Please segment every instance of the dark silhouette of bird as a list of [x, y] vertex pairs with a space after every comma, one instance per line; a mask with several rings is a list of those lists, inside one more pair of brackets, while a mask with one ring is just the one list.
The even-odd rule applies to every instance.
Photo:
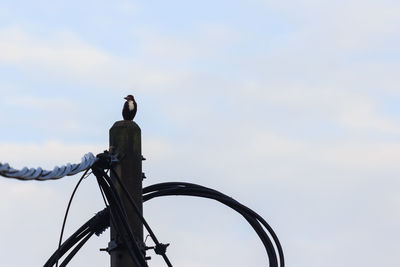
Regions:
[[134, 97], [131, 95], [129, 95], [123, 99], [127, 100], [126, 101], [123, 107], [122, 114], [124, 120], [131, 121], [133, 120], [136, 114], [137, 110], [137, 102], [136, 104]]

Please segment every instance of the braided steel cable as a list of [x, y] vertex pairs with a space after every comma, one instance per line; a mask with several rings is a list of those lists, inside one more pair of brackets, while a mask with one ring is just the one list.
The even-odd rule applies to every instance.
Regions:
[[8, 178], [13, 178], [26, 181], [27, 180], [36, 180], [43, 181], [55, 179], [59, 179], [66, 176], [71, 176], [88, 169], [97, 161], [97, 158], [90, 152], [83, 156], [80, 163], [76, 164], [72, 164], [68, 163], [60, 167], [56, 166], [52, 171], [44, 170], [40, 167], [36, 168], [29, 168], [25, 167], [20, 170], [15, 169], [10, 167], [8, 163], [4, 164], [0, 163], [0, 176]]

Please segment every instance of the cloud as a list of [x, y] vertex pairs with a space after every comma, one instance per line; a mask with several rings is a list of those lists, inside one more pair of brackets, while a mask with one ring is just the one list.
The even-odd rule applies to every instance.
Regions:
[[307, 116], [308, 120], [313, 122], [324, 121], [324, 124], [329, 123], [334, 123], [338, 127], [356, 131], [361, 131], [365, 134], [370, 133], [395, 134], [400, 132], [397, 119], [384, 111], [384, 102], [380, 99], [374, 98], [367, 93], [363, 93], [345, 87], [341, 88], [328, 85], [324, 86], [322, 82], [320, 86], [308, 86], [305, 84], [295, 85], [282, 83], [275, 87], [273, 82], [270, 86], [261, 82], [251, 82], [244, 85], [240, 94], [244, 96], [245, 103], [259, 103], [265, 105], [266, 108], [270, 108], [274, 110], [296, 110], [296, 119], [303, 119]]
[[[0, 100], [5, 121], [0, 146], [0, 163], [8, 162], [15, 168], [41, 166], [49, 169], [68, 162], [77, 163], [86, 152], [98, 153], [107, 148], [106, 140], [98, 141], [99, 136], [105, 136], [112, 112], [120, 116], [121, 98], [129, 89], [140, 95], [138, 118], [143, 127], [143, 153], [147, 160], [142, 164], [147, 176], [144, 185], [174, 180], [194, 182], [215, 188], [238, 199], [267, 219], [280, 237], [288, 260], [302, 266], [336, 266], [344, 259], [355, 265], [390, 265], [397, 246], [399, 218], [393, 211], [399, 208], [398, 192], [399, 124], [397, 115], [388, 111], [386, 106], [389, 100], [395, 103], [398, 89], [397, 60], [394, 53], [398, 8], [397, 4], [362, 2], [294, 1], [290, 3], [265, 2], [275, 16], [269, 22], [260, 16], [260, 24], [231, 24], [222, 13], [221, 23], [200, 23], [190, 27], [190, 32], [183, 32], [166, 24], [165, 28], [153, 23], [145, 27], [129, 21], [132, 30], [125, 32], [126, 50], [115, 52], [107, 43], [83, 34], [77, 29], [72, 33], [55, 30], [46, 37], [33, 33], [26, 27], [12, 27], [0, 29], [1, 64], [19, 77], [12, 80], [4, 73], [4, 96]], [[198, 262], [210, 259], [218, 266], [236, 263], [219, 257], [220, 253], [255, 255], [253, 260], [261, 265], [266, 263], [264, 251], [247, 251], [260, 244], [244, 240], [252, 235], [235, 222], [241, 220], [201, 201], [194, 203], [185, 198], [150, 204], [145, 208], [146, 217], [163, 242], [171, 242], [170, 252], [175, 262], [185, 266], [195, 266]], [[33, 265], [39, 266], [55, 247], [64, 208], [77, 177], [70, 177], [54, 182], [22, 184], [12, 180], [2, 179], [0, 212], [6, 232], [0, 246], [7, 252], [16, 247], [34, 247], [45, 231], [48, 237], [39, 253], [29, 254]], [[69, 226], [71, 231], [103, 206], [94, 179], [87, 179], [78, 193], [78, 199]], [[108, 255], [98, 256], [98, 247], [106, 247], [108, 236], [88, 249], [93, 252], [75, 260], [82, 266], [94, 265], [89, 260], [98, 260], [95, 266], [108, 265]], [[24, 262], [13, 263], [14, 256], [11, 250], [3, 259], [7, 266], [23, 266]], [[269, 23], [274, 26], [278, 19], [279, 28], [261, 32], [253, 29]], [[381, 252], [368, 245], [371, 241], [386, 245]], [[220, 218], [216, 226], [203, 221], [205, 214], [210, 218]], [[35, 133], [43, 133], [43, 138], [36, 142]], [[27, 217], [30, 223], [21, 235], [21, 226], [26, 225]], [[144, 11], [133, 8], [136, 16]], [[39, 94], [32, 90], [43, 87]], [[199, 242], [187, 246], [189, 240]]]
[[62, 33], [57, 35], [54, 39], [46, 40], [42, 40], [36, 37], [30, 35], [18, 28], [2, 28], [0, 32], [0, 49], [5, 52], [0, 54], [0, 61], [18, 66], [26, 65], [30, 67], [39, 63], [39, 67], [49, 70], [53, 68], [60, 68], [67, 72], [72, 72], [80, 75], [84, 75], [91, 72], [100, 66], [103, 66], [110, 61], [110, 56], [106, 53], [93, 46], [84, 43], [73, 34], [69, 33]]
[[196, 65], [191, 65], [191, 62], [205, 58], [216, 56], [223, 50], [226, 44], [237, 38], [231, 30], [220, 25], [207, 25], [198, 29], [198, 35], [193, 35], [189, 38], [178, 35], [174, 36], [167, 35], [151, 28], [137, 29], [127, 37], [136, 49], [131, 56], [120, 57], [117, 53], [109, 51], [105, 48], [88, 42], [82, 37], [73, 32], [57, 31], [48, 36], [40, 36], [20, 27], [0, 28], [0, 49], [5, 52], [0, 54], [0, 63], [6, 66], [13, 66], [32, 76], [51, 81], [56, 77], [60, 84], [82, 83], [102, 88], [134, 87], [138, 90], [151, 90], [158, 91], [175, 90], [181, 87], [181, 83], [189, 77]]
[[328, 47], [321, 47], [322, 50], [334, 47], [357, 52], [379, 45], [385, 45], [387, 40], [391, 40], [398, 28], [399, 23], [396, 16], [400, 8], [400, 5], [391, 1], [376, 2], [372, 1], [328, 1], [298, 0], [287, 3], [280, 3], [266, 0], [268, 1], [260, 1], [269, 8], [273, 8], [291, 22], [296, 24], [296, 28], [301, 35], [295, 35], [300, 42], [314, 43], [316, 45], [324, 45]]
[[13, 92], [4, 97], [2, 100], [3, 105], [7, 105], [8, 107], [15, 108], [21, 108], [21, 107], [34, 110], [42, 110], [48, 112], [52, 110], [58, 110], [63, 111], [59, 113], [75, 111], [77, 109], [77, 105], [69, 100], [58, 97], [40, 97], [23, 93], [16, 94]]
[[32, 32], [27, 28], [16, 27], [1, 28], [0, 33], [0, 47], [9, 52], [0, 55], [0, 62], [7, 66], [15, 67], [21, 70], [31, 78], [46, 83], [50, 81], [54, 84], [56, 79], [60, 85], [79, 86], [90, 85], [89, 90], [93, 87], [114, 91], [129, 87], [139, 91], [165, 92], [190, 90], [187, 84], [197, 83], [199, 79], [206, 79], [210, 77], [199, 77], [198, 69], [202, 73], [209, 72], [205, 67], [209, 61], [217, 60], [221, 62], [228, 60], [235, 51], [237, 45], [242, 45], [244, 37], [241, 32], [223, 23], [202, 23], [194, 29], [193, 33], [186, 35], [165, 33], [154, 27], [137, 27], [127, 33], [126, 41], [132, 48], [128, 49], [127, 54], [122, 58], [119, 52], [97, 43], [89, 43], [85, 37], [73, 32], [55, 31], [45, 36]]

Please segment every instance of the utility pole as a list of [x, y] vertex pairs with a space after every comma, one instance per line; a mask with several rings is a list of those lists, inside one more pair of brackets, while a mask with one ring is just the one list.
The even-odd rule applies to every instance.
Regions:
[[[115, 168], [115, 170], [122, 182], [126, 187], [133, 198], [141, 214], [143, 210], [142, 189], [142, 164], [141, 141], [141, 129], [134, 121], [116, 121], [110, 130], [109, 135], [110, 152], [119, 154], [120, 161]], [[111, 219], [111, 237], [110, 244], [117, 247], [114, 249], [110, 249], [111, 263], [111, 267], [137, 267], [132, 260], [127, 249], [123, 245], [123, 239], [117, 231]], [[115, 175], [111, 172], [111, 178], [114, 182], [117, 188], [117, 192], [126, 211], [128, 222], [131, 227], [134, 237], [140, 246], [143, 242], [143, 225], [122, 189], [116, 180]], [[120, 222], [114, 222], [117, 224]]]

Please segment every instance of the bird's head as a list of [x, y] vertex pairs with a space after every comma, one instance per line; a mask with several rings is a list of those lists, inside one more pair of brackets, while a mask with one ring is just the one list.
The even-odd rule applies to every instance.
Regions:
[[129, 101], [129, 100], [133, 101], [134, 99], [135, 98], [131, 95], [129, 95], [123, 99], [125, 99], [125, 100]]

